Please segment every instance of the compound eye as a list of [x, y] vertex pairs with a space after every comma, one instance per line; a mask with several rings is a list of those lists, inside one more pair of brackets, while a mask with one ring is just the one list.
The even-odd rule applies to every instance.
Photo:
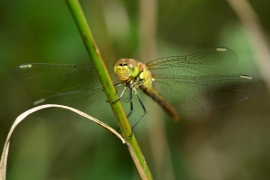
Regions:
[[116, 70], [117, 72], [117, 67], [121, 66], [119, 67], [127, 66], [126, 59], [120, 59], [117, 61], [116, 62], [114, 66], [114, 71], [115, 75], [117, 73]]
[[133, 77], [135, 77], [139, 75], [139, 69], [137, 61], [133, 59], [127, 59], [126, 62], [130, 70], [132, 78]]

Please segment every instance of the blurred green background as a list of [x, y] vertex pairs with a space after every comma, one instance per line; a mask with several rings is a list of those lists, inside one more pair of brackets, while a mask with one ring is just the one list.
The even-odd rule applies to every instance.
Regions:
[[[135, 129], [136, 136], [155, 179], [214, 180], [236, 179], [256, 179], [265, 180], [270, 178], [270, 130], [270, 99], [268, 87], [264, 84], [270, 80], [262, 76], [263, 72], [258, 64], [259, 58], [269, 61], [269, 57], [260, 52], [260, 39], [256, 37], [257, 32], [250, 30], [255, 25], [248, 19], [243, 23], [228, 1], [204, 0], [190, 1], [186, 0], [178, 1], [134, 1], [112, 0], [91, 1], [83, 0], [81, 2], [94, 36], [104, 60], [113, 62], [120, 58], [129, 57], [146, 62], [159, 57], [178, 55], [185, 55], [215, 47], [227, 47], [235, 51], [240, 59], [232, 73], [247, 74], [260, 80], [263, 85], [263, 90], [253, 98], [243, 102], [214, 111], [199, 113], [181, 113], [183, 120], [175, 125], [168, 116], [155, 116], [159, 110], [152, 110], [151, 101], [146, 103], [149, 114]], [[79, 179], [139, 179], [127, 149], [117, 138], [93, 123], [89, 123], [38, 121], [30, 119], [20, 124], [17, 128], [12, 138], [8, 162], [7, 179], [34, 180], [50, 179], [54, 180]], [[86, 63], [90, 61], [79, 33], [65, 1], [43, 0], [18, 0], [12, 1], [0, 0], [0, 93], [0, 143], [2, 148], [9, 130], [13, 122], [18, 115], [28, 109], [32, 102], [42, 97], [44, 93], [25, 88], [13, 82], [9, 76], [11, 70], [18, 65], [28, 62], [67, 63], [79, 64]], [[258, 1], [252, 0], [249, 4], [257, 14], [257, 20], [264, 34], [264, 43], [269, 44], [270, 24], [269, 1], [265, 0]], [[240, 9], [244, 9], [245, 5], [239, 4]], [[263, 46], [268, 51], [267, 46]]]

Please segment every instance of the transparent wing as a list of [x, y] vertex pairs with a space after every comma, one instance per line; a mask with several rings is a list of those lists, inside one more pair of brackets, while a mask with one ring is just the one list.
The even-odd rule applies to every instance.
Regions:
[[[43, 91], [56, 93], [63, 92], [70, 92], [80, 90], [84, 90], [91, 89], [95, 87], [100, 85], [100, 82], [94, 67], [92, 64], [75, 65], [59, 64], [34, 63], [32, 64], [25, 64], [15, 68], [11, 73], [12, 79], [19, 84], [34, 89]], [[115, 79], [115, 75], [113, 73], [113, 64], [108, 62], [108, 70], [111, 76], [111, 77]]]
[[164, 76], [157, 78], [154, 82], [154, 86], [160, 94], [178, 110], [187, 111], [202, 111], [216, 109], [228, 105], [240, 102], [245, 100], [253, 96], [259, 92], [262, 88], [260, 82], [251, 77], [244, 75], [216, 75], [212, 76], [206, 76], [194, 77], [184, 76]]
[[[93, 88], [89, 90], [84, 90], [54, 94], [54, 95], [46, 97], [37, 101], [34, 105], [49, 104], [59, 104], [69, 106], [75, 108], [96, 118], [111, 125], [112, 125], [113, 123], [114, 127], [118, 127], [111, 108], [109, 103], [107, 103], [107, 99], [102, 87], [100, 85], [99, 87]], [[57, 108], [48, 108], [33, 114], [32, 116], [39, 119], [52, 120], [57, 122], [62, 121], [66, 122], [67, 121], [89, 121], [82, 117], [81, 117], [74, 113], [69, 111]], [[134, 100], [134, 112], [130, 119], [134, 122], [144, 113], [135, 95]], [[121, 101], [125, 112], [128, 113], [130, 112], [130, 102]], [[124, 89], [124, 84], [120, 85], [122, 86], [117, 86], [116, 89], [119, 92]], [[129, 99], [129, 94], [128, 92], [123, 95], [123, 99]]]
[[183, 56], [175, 56], [160, 58], [152, 61], [146, 64], [148, 68], [152, 73], [154, 77], [157, 76], [180, 75], [185, 76], [196, 77], [200, 76], [219, 75], [223, 75], [230, 71], [234, 67], [237, 62], [237, 57], [235, 53], [229, 49], [225, 48], [217, 48], [204, 52], [196, 53], [191, 55]]
[[[59, 104], [69, 106], [75, 108], [88, 114], [100, 120], [106, 120], [108, 123], [108, 120], [113, 120], [113, 114], [111, 109], [109, 103], [106, 103], [106, 96], [104, 92], [101, 87], [97, 87], [89, 90], [76, 91], [72, 92], [68, 92], [55, 94], [51, 96], [46, 97], [35, 102], [34, 105], [49, 104]], [[86, 119], [81, 117], [74, 113], [69, 111], [57, 108], [48, 108], [50, 109], [45, 109], [36, 113], [31, 116], [39, 119], [51, 120], [59, 122], [60, 121], [75, 121], [73, 120], [80, 121], [86, 121]]]
[[[113, 119], [112, 112], [109, 103], [106, 103], [106, 96], [102, 88], [97, 74], [93, 65], [92, 64], [74, 65], [53, 64], [39, 63], [35, 63], [31, 64], [24, 64], [16, 68], [10, 73], [13, 80], [22, 85], [34, 89], [54, 93], [53, 95], [43, 98], [33, 104], [36, 105], [51, 103], [65, 105], [78, 109], [88, 114], [97, 118]], [[66, 110], [62, 110], [58, 108], [50, 108], [33, 114], [34, 117], [41, 119], [48, 119], [64, 121], [77, 120], [85, 120], [74, 113]], [[114, 63], [107, 63], [108, 70], [113, 80], [117, 80], [113, 72], [113, 67]]]

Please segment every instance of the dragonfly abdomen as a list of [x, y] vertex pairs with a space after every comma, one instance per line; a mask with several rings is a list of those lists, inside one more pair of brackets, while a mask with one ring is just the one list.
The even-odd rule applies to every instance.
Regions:
[[177, 122], [180, 121], [180, 116], [179, 114], [173, 106], [167, 101], [152, 87], [148, 88], [144, 86], [139, 87], [149, 96], [161, 106], [162, 106], [162, 107], [173, 119], [173, 120]]

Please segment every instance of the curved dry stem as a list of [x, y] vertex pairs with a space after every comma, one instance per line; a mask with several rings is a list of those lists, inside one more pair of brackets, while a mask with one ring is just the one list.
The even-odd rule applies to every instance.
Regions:
[[112, 133], [121, 140], [124, 145], [126, 142], [122, 136], [116, 131], [112, 128], [106, 124], [93, 117], [86, 114], [85, 113], [73, 108], [66, 106], [54, 104], [45, 104], [47, 105], [43, 105], [35, 107], [26, 111], [17, 117], [12, 126], [9, 132], [5, 142], [1, 157], [0, 164], [0, 180], [5, 180], [6, 178], [6, 171], [8, 155], [10, 142], [10, 139], [15, 129], [18, 125], [21, 122], [28, 116], [33, 113], [42, 109], [49, 108], [61, 108], [66, 109], [72, 111], [77, 114], [82, 116], [96, 123], [102, 127], [106, 129]]

